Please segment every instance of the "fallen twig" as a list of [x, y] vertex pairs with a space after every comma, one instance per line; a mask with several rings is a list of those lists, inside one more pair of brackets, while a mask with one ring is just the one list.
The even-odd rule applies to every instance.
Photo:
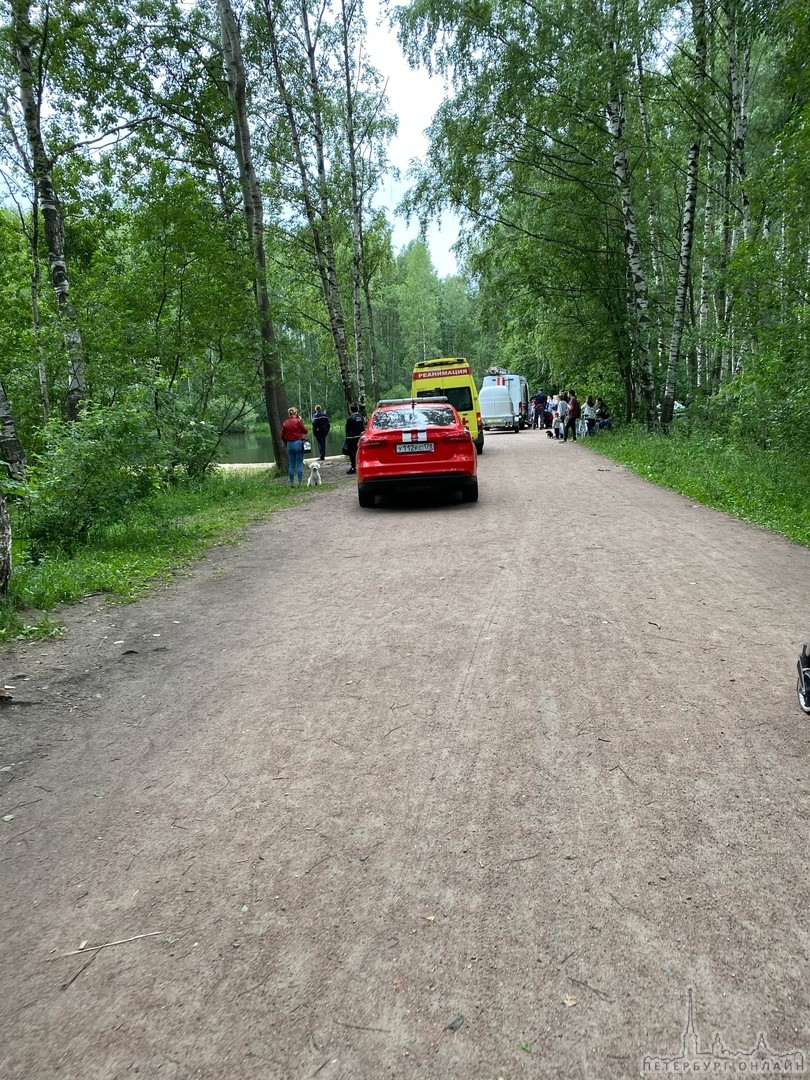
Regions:
[[335, 1021], [335, 1023], [341, 1026], [358, 1030], [372, 1031], [382, 1033], [390, 1033], [390, 1029], [383, 1029], [362, 1025], [358, 1025], [339, 1021]]
[[601, 1000], [612, 1000], [608, 994], [584, 982], [570, 976], [568, 976], [569, 981], [581, 987], [589, 990], [598, 996]]
[[306, 876], [314, 869], [326, 861], [331, 857], [331, 851], [309, 867], [309, 869], [305, 871], [304, 876]]
[[61, 985], [60, 989], [65, 990], [88, 968], [98, 955], [98, 951], [97, 951], [92, 953], [92, 954], [84, 965], [76, 971], [71, 978]]
[[162, 930], [144, 934], [136, 935], [132, 937], [104, 943], [98, 946], [91, 946], [75, 950], [62, 954], [58, 957], [51, 958], [56, 959], [77, 955], [81, 953], [97, 952], [102, 949], [146, 938], [163, 934]]
[[521, 857], [509, 858], [508, 862], [512, 863], [531, 860], [543, 854], [543, 851], [540, 851], [533, 854], [527, 856]]
[[629, 782], [635, 785], [635, 781], [629, 776], [620, 764], [618, 764], [610, 769], [611, 772], [618, 770], [624, 775]]
[[230, 781], [226, 774], [222, 774], [225, 776], [225, 784], [207, 797], [205, 801], [211, 800], [210, 798], [214, 797], [226, 789], [229, 785]]
[[35, 804], [43, 800], [41, 796], [39, 798], [18, 804], [14, 806], [6, 808], [6, 812], [12, 812], [23, 807]]

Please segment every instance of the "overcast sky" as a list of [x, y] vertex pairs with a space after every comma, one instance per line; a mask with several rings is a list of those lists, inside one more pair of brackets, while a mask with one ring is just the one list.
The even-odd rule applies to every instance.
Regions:
[[[428, 145], [424, 133], [444, 96], [443, 81], [437, 77], [429, 77], [423, 70], [413, 71], [406, 61], [393, 31], [389, 30], [385, 20], [380, 26], [380, 0], [366, 0], [365, 9], [368, 25], [367, 44], [372, 63], [388, 80], [387, 92], [391, 109], [399, 118], [399, 132], [389, 146], [389, 157], [392, 165], [398, 168], [403, 178], [412, 159], [423, 157]], [[457, 264], [450, 247], [457, 238], [457, 221], [453, 215], [445, 215], [441, 228], [433, 224], [427, 233], [432, 262], [440, 277], [457, 274]], [[393, 243], [397, 253], [412, 239], [418, 235], [418, 225], [414, 220], [408, 226], [403, 217], [395, 216], [394, 211], [408, 186], [404, 179], [397, 184], [390, 177], [378, 201], [387, 208], [394, 226]]]

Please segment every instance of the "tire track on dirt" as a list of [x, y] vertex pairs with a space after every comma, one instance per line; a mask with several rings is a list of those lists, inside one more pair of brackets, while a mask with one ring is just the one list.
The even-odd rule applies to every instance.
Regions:
[[[810, 1045], [808, 990], [808, 751], [790, 677], [804, 626], [810, 553], [656, 489], [578, 446], [560, 446], [529, 432], [490, 439], [480, 463], [481, 501], [476, 505], [414, 504], [361, 512], [350, 488], [320, 493], [254, 529], [241, 549], [213, 552], [191, 577], [124, 609], [91, 605], [64, 641], [21, 650], [14, 662], [60, 692], [73, 711], [49, 701], [45, 733], [31, 737], [19, 711], [0, 714], [9, 761], [27, 761], [6, 789], [17, 810], [1, 851], [8, 882], [0, 909], [5, 953], [0, 984], [17, 1011], [0, 1019], [0, 1064], [10, 1077], [161, 1075], [243, 1078], [536, 1076], [611, 1078], [637, 1074], [641, 1055], [678, 1049], [686, 986], [697, 987], [703, 1030], [722, 1029], [736, 1047], [761, 1029], [776, 1046]], [[155, 930], [162, 936], [103, 952], [83, 974], [51, 953]]]

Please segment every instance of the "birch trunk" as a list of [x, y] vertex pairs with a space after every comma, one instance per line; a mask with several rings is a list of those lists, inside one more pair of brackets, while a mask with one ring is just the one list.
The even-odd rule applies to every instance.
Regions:
[[47, 155], [41, 128], [41, 80], [35, 79], [32, 56], [33, 34], [28, 0], [13, 0], [12, 12], [14, 43], [19, 79], [19, 89], [30, 155], [33, 182], [38, 193], [48, 251], [50, 279], [55, 295], [68, 366], [67, 410], [69, 418], [76, 419], [87, 395], [86, 366], [80, 328], [75, 308], [71, 298], [64, 242], [64, 220], [52, 174], [53, 162]]
[[696, 385], [701, 386], [709, 381], [709, 360], [707, 343], [709, 328], [710, 296], [709, 285], [709, 247], [713, 226], [712, 157], [711, 142], [707, 149], [707, 162], [706, 171], [708, 179], [705, 198], [703, 222], [703, 245], [701, 265], [698, 327]]
[[36, 185], [34, 185], [34, 197], [32, 209], [32, 230], [29, 238], [32, 262], [31, 283], [30, 287], [32, 327], [36, 351], [40, 397], [43, 413], [43, 418], [46, 423], [50, 420], [50, 399], [47, 376], [42, 346], [40, 317], [39, 312], [39, 291], [41, 278], [39, 252], [39, 197]]
[[[668, 425], [672, 419], [674, 408], [677, 369], [681, 349], [690, 285], [691, 260], [694, 240], [699, 165], [701, 148], [701, 129], [696, 123], [696, 133], [687, 155], [686, 183], [679, 255], [678, 275], [664, 395], [662, 403], [661, 420], [662, 425]], [[705, 13], [703, 0], [692, 0], [692, 19], [695, 42], [695, 95], [698, 103], [702, 103], [706, 56]]]
[[366, 307], [367, 319], [370, 361], [370, 371], [373, 401], [376, 403], [380, 398], [378, 364], [374, 330], [373, 308], [371, 300], [369, 276], [365, 268], [365, 259], [364, 261], [363, 287]]
[[347, 408], [357, 400], [351, 376], [346, 333], [330, 224], [331, 209], [327, 192], [322, 113], [319, 104], [320, 94], [315, 45], [310, 31], [306, 0], [302, 1], [301, 12], [311, 98], [307, 120], [311, 125], [315, 151], [317, 178], [314, 192], [310, 178], [301, 129], [298, 120], [294, 101], [284, 74], [277, 23], [271, 0], [263, 0], [272, 63], [278, 90], [288, 121], [294, 154], [301, 182], [302, 201], [309, 229], [336, 356]]
[[0, 490], [0, 595], [7, 596], [12, 566], [12, 534], [11, 525], [6, 503], [1, 488]]
[[646, 98], [642, 56], [640, 52], [636, 54], [636, 63], [638, 78], [638, 100], [646, 157], [645, 175], [647, 190], [650, 194], [648, 223], [655, 295], [658, 299], [658, 314], [655, 327], [659, 367], [663, 367], [665, 356], [664, 330], [662, 317], [663, 307], [661, 300], [663, 292], [663, 275], [655, 209], [652, 195], [653, 187], [650, 164], [652, 157], [652, 144]]
[[7, 467], [8, 473], [15, 480], [22, 479], [27, 469], [27, 461], [25, 453], [19, 439], [10, 404], [4, 385], [0, 380], [0, 457]]
[[[362, 204], [358, 179], [356, 143], [354, 116], [354, 93], [352, 83], [349, 49], [349, 29], [350, 17], [347, 12], [345, 0], [341, 0], [341, 19], [346, 106], [346, 131], [349, 165], [350, 185], [352, 252], [352, 286], [355, 365], [360, 412], [365, 415], [366, 388], [362, 325], [362, 247], [361, 240], [362, 218]], [[352, 10], [352, 15], [358, 11], [356, 5]]]
[[261, 369], [265, 402], [277, 471], [283, 473], [288, 465], [286, 446], [281, 438], [281, 426], [287, 411], [287, 402], [279, 356], [278, 345], [271, 313], [267, 282], [262, 193], [254, 166], [247, 110], [246, 78], [240, 32], [230, 0], [218, 0], [226, 80], [232, 112], [235, 146], [248, 237], [253, 253], [253, 289], [258, 314], [261, 345]]
[[661, 424], [666, 425], [671, 422], [674, 409], [677, 367], [680, 356], [689, 293], [691, 260], [693, 245], [700, 151], [700, 142], [696, 141], [690, 146], [688, 154], [686, 184], [679, 256], [678, 273], [671, 335], [661, 416]]
[[625, 252], [632, 293], [631, 327], [637, 400], [636, 405], [644, 422], [652, 427], [656, 420], [654, 381], [649, 349], [649, 318], [646, 276], [642, 261], [632, 194], [629, 165], [625, 139], [625, 117], [623, 97], [620, 91], [607, 107], [608, 129], [614, 141], [613, 174], [620, 196], [625, 242]]
[[738, 12], [736, 0], [731, 0], [726, 6], [728, 29], [728, 56], [734, 156], [734, 161], [739, 192], [742, 220], [742, 233], [745, 240], [751, 237], [751, 213], [750, 200], [747, 188], [747, 148], [748, 108], [747, 104], [751, 49], [749, 42], [744, 45], [742, 61], [738, 44], [740, 33], [737, 17]]

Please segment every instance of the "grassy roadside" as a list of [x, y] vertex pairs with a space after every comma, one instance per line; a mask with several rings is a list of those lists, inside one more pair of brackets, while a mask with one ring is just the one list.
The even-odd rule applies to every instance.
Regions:
[[650, 435], [636, 428], [601, 433], [589, 442], [589, 447], [659, 485], [678, 492], [691, 499], [782, 535], [799, 544], [810, 547], [810, 501], [806, 463], [777, 452], [737, 446], [717, 436], [675, 427], [670, 436]]
[[[86, 543], [69, 554], [59, 550], [45, 551], [35, 560], [25, 551], [22, 539], [15, 544], [13, 568], [8, 600], [0, 606], [0, 643], [33, 639], [59, 633], [59, 626], [49, 614], [59, 603], [73, 601], [92, 593], [103, 592], [125, 601], [134, 599], [149, 587], [200, 556], [212, 543], [236, 543], [243, 527], [293, 503], [302, 496], [274, 477], [272, 469], [221, 470], [198, 482], [182, 484], [156, 493], [149, 499], [136, 504], [112, 526], [92, 531]], [[24, 533], [24, 518], [16, 524], [18, 537]]]

